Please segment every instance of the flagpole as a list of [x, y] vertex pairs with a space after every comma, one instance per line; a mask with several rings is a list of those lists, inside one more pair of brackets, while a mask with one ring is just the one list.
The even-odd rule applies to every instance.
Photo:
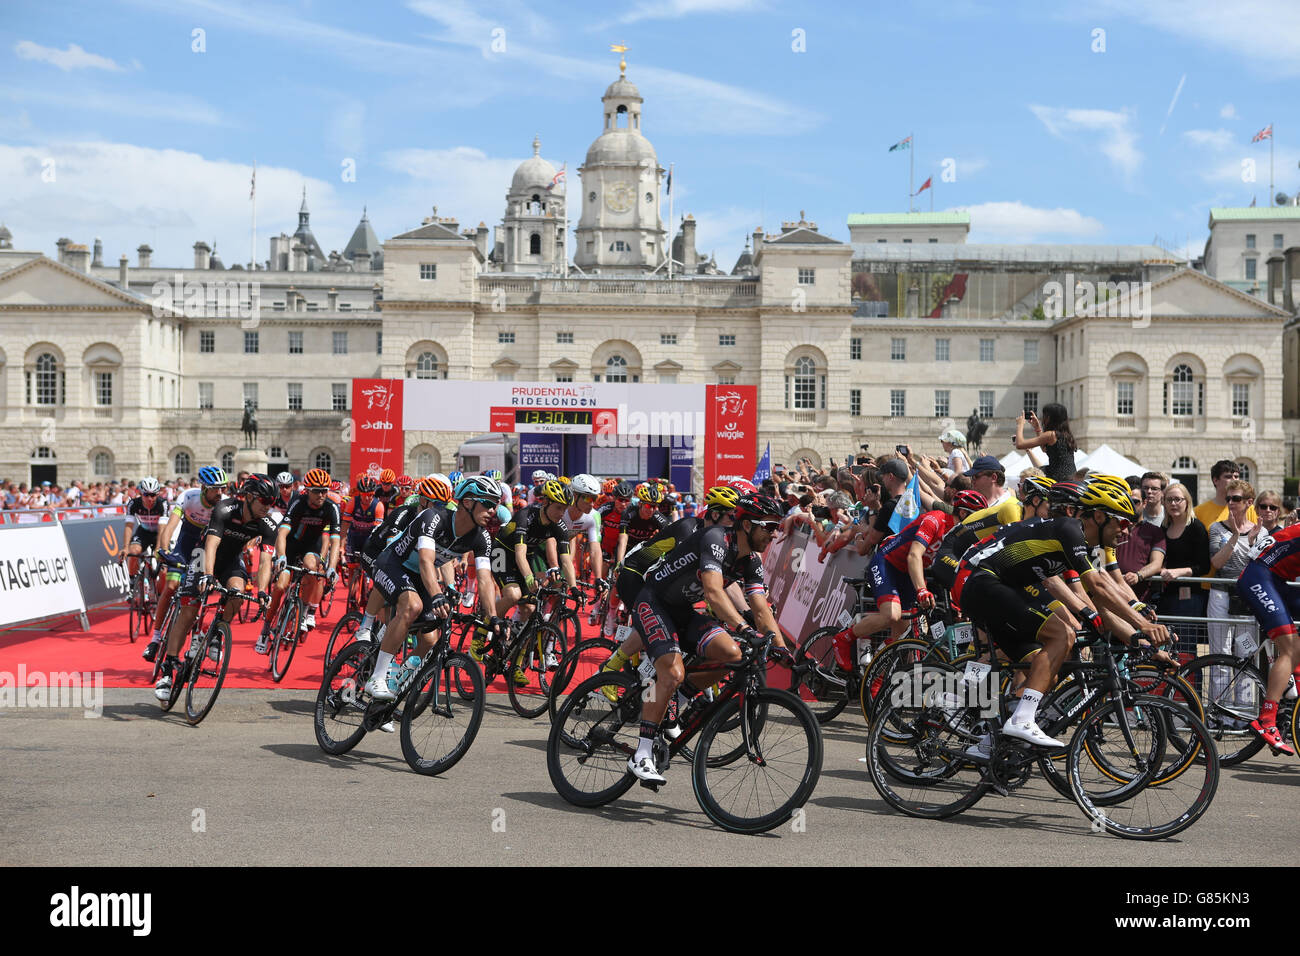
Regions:
[[250, 271], [256, 271], [256, 210], [255, 187], [256, 163], [254, 160], [250, 193], [250, 199], [252, 203], [251, 232], [250, 230]]
[[1274, 171], [1274, 152], [1275, 128], [1272, 121], [1270, 121], [1270, 134], [1269, 138], [1270, 144], [1270, 181], [1269, 192], [1266, 205], [1271, 206], [1274, 201], [1273, 177]]
[[675, 224], [674, 219], [674, 213], [672, 185], [674, 163], [670, 163], [668, 186], [668, 193], [670, 205], [670, 209], [668, 237], [668, 277], [671, 281], [673, 277], [673, 255], [672, 248], [674, 237], [672, 230]]
[[914, 161], [915, 147], [914, 134], [909, 132], [909, 213], [913, 212]]
[[567, 160], [562, 165], [562, 169], [564, 181], [564, 201], [563, 205], [564, 211], [562, 233], [562, 248], [560, 268], [560, 276], [567, 279]]

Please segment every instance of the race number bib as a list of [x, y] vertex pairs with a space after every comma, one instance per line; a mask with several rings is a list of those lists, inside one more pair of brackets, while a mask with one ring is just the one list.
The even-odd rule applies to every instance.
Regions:
[[1237, 652], [1237, 656], [1245, 658], [1253, 656], [1258, 650], [1259, 645], [1256, 633], [1253, 629], [1249, 629], [1239, 632], [1236, 636], [1235, 643]]
[[628, 640], [631, 636], [634, 629], [628, 625], [618, 625], [616, 628], [616, 638], [620, 644]]
[[980, 684], [991, 671], [991, 664], [973, 661], [970, 661], [966, 663], [962, 679], [964, 683], [976, 685]]
[[655, 664], [648, 654], [643, 656], [641, 663], [638, 667], [638, 671], [644, 680], [651, 681], [655, 680], [656, 674]]
[[957, 646], [969, 645], [973, 639], [973, 625], [968, 622], [964, 622], [954, 625], [952, 630], [953, 636], [953, 643]]

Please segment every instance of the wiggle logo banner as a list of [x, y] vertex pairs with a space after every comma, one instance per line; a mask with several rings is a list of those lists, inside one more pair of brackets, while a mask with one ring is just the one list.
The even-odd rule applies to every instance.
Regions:
[[706, 424], [703, 467], [705, 489], [714, 485], [719, 476], [738, 476], [749, 478], [754, 472], [757, 436], [757, 385], [707, 385], [706, 390]]

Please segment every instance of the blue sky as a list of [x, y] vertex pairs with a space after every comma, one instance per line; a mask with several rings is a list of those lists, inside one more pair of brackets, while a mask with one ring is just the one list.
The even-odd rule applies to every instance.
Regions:
[[[315, 232], [325, 251], [343, 248], [365, 205], [381, 239], [418, 225], [434, 206], [466, 225], [499, 223], [511, 174], [539, 133], [544, 157], [575, 170], [600, 130], [600, 95], [618, 71], [610, 43], [627, 43], [628, 75], [645, 97], [643, 127], [663, 166], [675, 163], [675, 212], [699, 221], [699, 248], [729, 270], [755, 225], [773, 231], [802, 210], [826, 232], [846, 239], [849, 213], [907, 210], [908, 154], [887, 147], [914, 133], [917, 186], [934, 177], [934, 209], [970, 208], [973, 242], [1149, 242], [1155, 236], [1200, 252], [1210, 206], [1267, 202], [1269, 144], [1250, 144], [1253, 133], [1274, 122], [1276, 190], [1300, 191], [1300, 121], [1289, 111], [1300, 70], [1300, 4], [1249, 0], [1231, 6], [1187, 0], [1084, 0], [1066, 5], [942, 0], [927, 4], [790, 4], [745, 0], [530, 3], [163, 0], [36, 2], [9, 0], [0, 27], [0, 215], [20, 247], [52, 254], [59, 235], [87, 244], [102, 236], [106, 263], [148, 241], [159, 264], [188, 265], [196, 239], [215, 240], [227, 264], [249, 258], [251, 163], [258, 161], [258, 259], [268, 257], [267, 236], [292, 229], [305, 183]], [[1242, 162], [1256, 160], [1256, 183], [1242, 182]], [[355, 161], [355, 183], [341, 178], [348, 160]], [[942, 181], [946, 159], [957, 179]]]

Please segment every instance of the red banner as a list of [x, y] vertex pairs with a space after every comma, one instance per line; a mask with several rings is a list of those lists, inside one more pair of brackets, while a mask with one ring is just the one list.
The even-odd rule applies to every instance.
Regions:
[[404, 474], [403, 379], [352, 379], [352, 423], [351, 468], [353, 475], [391, 468], [399, 474]]
[[705, 490], [715, 484], [718, 476], [740, 476], [750, 480], [754, 472], [757, 437], [757, 386], [707, 385], [706, 390], [706, 427], [703, 464]]

